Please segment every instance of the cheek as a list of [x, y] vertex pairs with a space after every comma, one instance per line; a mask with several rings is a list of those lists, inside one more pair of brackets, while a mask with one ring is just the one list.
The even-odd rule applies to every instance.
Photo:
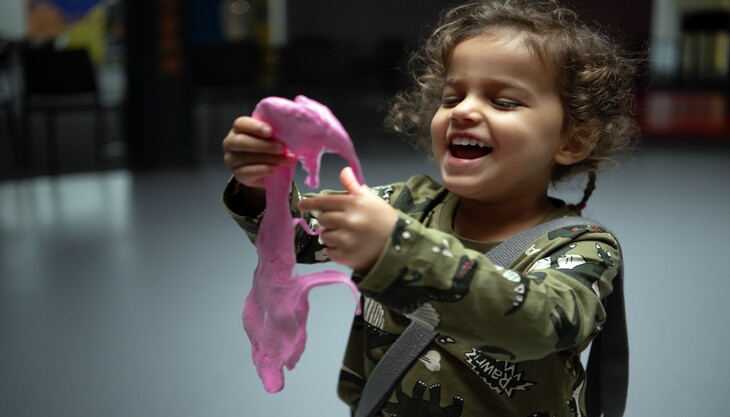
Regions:
[[444, 113], [440, 110], [434, 114], [432, 118], [430, 128], [431, 126], [431, 132], [433, 137], [444, 130]]
[[565, 112], [562, 105], [558, 99], [556, 99], [549, 105], [547, 110], [542, 114], [543, 118], [543, 122], [547, 129], [549, 129], [552, 135], [564, 137], [565, 129]]
[[549, 131], [552, 137], [553, 136], [561, 138], [565, 136], [564, 119], [562, 113], [556, 113], [553, 117], [546, 121], [546, 130], [550, 130]]
[[447, 123], [447, 119], [445, 119], [443, 113], [437, 112], [434, 116], [431, 121], [431, 145], [434, 152], [436, 152], [439, 147], [445, 142], [445, 137], [448, 125]]
[[[547, 145], [550, 147], [557, 143], [562, 142], [563, 132], [563, 114], [560, 112], [550, 111], [548, 112], [537, 112], [529, 114], [519, 115], [515, 113], [506, 115], [504, 119], [499, 123], [494, 123], [491, 128], [494, 135], [501, 138], [512, 138], [511, 142], [536, 141], [541, 145]], [[513, 144], [518, 147], [518, 143], [506, 143], [507, 146]]]

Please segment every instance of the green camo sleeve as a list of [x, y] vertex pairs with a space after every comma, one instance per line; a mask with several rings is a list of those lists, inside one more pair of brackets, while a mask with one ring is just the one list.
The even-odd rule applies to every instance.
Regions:
[[542, 237], [506, 269], [493, 264], [484, 254], [468, 249], [454, 236], [425, 226], [408, 215], [402, 213], [395, 229], [377, 264], [362, 279], [359, 286], [363, 294], [391, 309], [433, 328], [438, 332], [491, 353], [498, 359], [520, 361], [541, 358], [553, 352], [569, 348], [583, 349], [597, 332], [605, 317], [602, 301], [612, 290], [611, 281], [617, 274], [620, 256], [618, 243], [607, 230], [588, 225], [562, 229]]

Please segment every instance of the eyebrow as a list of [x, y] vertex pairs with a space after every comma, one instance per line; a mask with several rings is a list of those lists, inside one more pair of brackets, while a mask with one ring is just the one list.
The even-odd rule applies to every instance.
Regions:
[[[500, 89], [508, 89], [515, 90], [521, 94], [523, 94], [530, 98], [534, 97], [535, 93], [528, 86], [516, 79], [509, 77], [490, 77], [486, 82], [491, 86], [495, 86]], [[451, 86], [458, 86], [465, 77], [449, 77], [444, 80], [444, 87]], [[481, 83], [484, 83], [484, 80], [480, 80]]]

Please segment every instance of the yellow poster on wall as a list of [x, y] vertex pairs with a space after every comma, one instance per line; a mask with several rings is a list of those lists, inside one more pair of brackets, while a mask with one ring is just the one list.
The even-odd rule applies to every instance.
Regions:
[[29, 40], [36, 43], [53, 42], [59, 47], [66, 48], [83, 48], [87, 49], [93, 62], [98, 64], [105, 58], [109, 31], [108, 23], [109, 19], [108, 11], [120, 1], [118, 0], [26, 0], [27, 34]]

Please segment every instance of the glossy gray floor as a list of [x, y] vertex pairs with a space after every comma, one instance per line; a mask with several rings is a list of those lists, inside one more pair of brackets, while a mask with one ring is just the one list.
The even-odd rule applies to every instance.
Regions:
[[[228, 175], [219, 165], [195, 170], [134, 174], [124, 171], [46, 177], [0, 182], [0, 416], [39, 417], [347, 416], [347, 409], [336, 399], [335, 384], [354, 304], [349, 291], [341, 286], [316, 288], [312, 293], [307, 348], [296, 370], [286, 373], [286, 389], [275, 395], [266, 394], [251, 364], [249, 343], [242, 329], [240, 315], [255, 264], [255, 251], [223, 210], [218, 198]], [[632, 160], [603, 177], [587, 214], [613, 226], [626, 252], [626, 286], [631, 344], [631, 382], [627, 416], [727, 415], [727, 377], [730, 373], [727, 297], [730, 291], [727, 269], [730, 154], [726, 148], [654, 147], [638, 152]], [[405, 148], [389, 158], [373, 152], [362, 155], [368, 182], [374, 184], [395, 180], [419, 171], [434, 172], [420, 155], [404, 157]], [[322, 176], [325, 186], [333, 186], [338, 161], [329, 164]]]

